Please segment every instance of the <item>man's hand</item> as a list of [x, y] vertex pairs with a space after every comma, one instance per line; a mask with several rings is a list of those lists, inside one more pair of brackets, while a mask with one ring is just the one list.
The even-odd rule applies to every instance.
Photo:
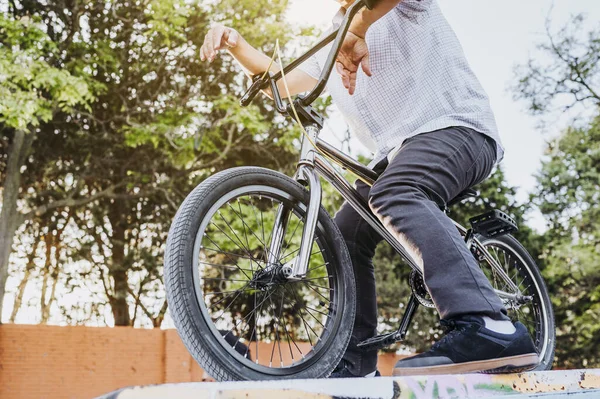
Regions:
[[205, 36], [204, 42], [200, 50], [201, 61], [207, 60], [211, 62], [215, 59], [217, 51], [224, 48], [230, 49], [236, 47], [240, 40], [240, 36], [237, 31], [221, 24], [215, 24], [207, 33]]
[[336, 65], [336, 69], [341, 76], [344, 86], [348, 91], [350, 95], [353, 95], [356, 87], [357, 72], [360, 65], [367, 76], [372, 76], [369, 61], [369, 51], [365, 39], [349, 31], [343, 43], [337, 58]]

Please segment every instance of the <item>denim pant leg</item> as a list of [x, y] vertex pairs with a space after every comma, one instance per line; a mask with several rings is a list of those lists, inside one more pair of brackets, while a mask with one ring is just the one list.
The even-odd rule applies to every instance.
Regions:
[[[356, 346], [359, 342], [376, 335], [377, 321], [377, 309], [375, 279], [374, 269], [372, 261], [376, 246], [383, 239], [372, 228], [348, 203], [344, 203], [336, 214], [334, 219], [344, 238], [352, 260], [357, 289], [356, 296], [357, 300], [356, 315], [352, 336], [344, 358], [348, 365], [349, 372], [357, 376], [362, 376], [375, 371], [377, 364], [377, 351], [363, 351]], [[356, 188], [360, 195], [366, 200], [369, 193], [370, 187], [361, 181], [356, 181]], [[373, 169], [381, 174], [386, 165], [381, 163]]]
[[485, 315], [497, 319], [507, 319], [505, 308], [465, 244], [457, 229], [439, 207], [452, 199], [465, 189], [482, 181], [490, 174], [495, 162], [495, 141], [469, 128], [454, 127], [415, 136], [407, 141], [370, 190], [369, 203], [371, 209], [389, 231], [393, 233], [424, 271], [424, 280], [441, 318], [448, 319], [467, 314]]

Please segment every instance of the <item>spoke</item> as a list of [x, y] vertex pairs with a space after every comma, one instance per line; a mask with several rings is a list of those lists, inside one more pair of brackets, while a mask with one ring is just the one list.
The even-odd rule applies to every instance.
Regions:
[[309, 305], [304, 306], [308, 309], [312, 310], [321, 314], [325, 316], [329, 317], [329, 314], [325, 313], [324, 312], [313, 308], [308, 306]]
[[220, 249], [216, 249], [203, 246], [200, 248], [203, 250], [208, 250], [221, 254], [223, 254], [231, 256], [238, 258], [247, 259], [256, 262], [256, 258], [241, 255], [230, 252], [224, 251]]
[[[236, 261], [230, 257], [229, 258], [232, 262], [233, 260], [234, 265], [237, 266], [240, 271], [249, 279], [251, 279], [249, 275], [244, 272], [244, 269], [243, 269], [237, 265]], [[218, 244], [215, 243], [205, 232], [205, 237], [209, 239], [213, 244], [223, 252], [220, 248]]]
[[[275, 331], [276, 335], [276, 340], [278, 348], [280, 360], [280, 364], [282, 368], [283, 366], [283, 362], [281, 348], [279, 334], [280, 318], [283, 308], [282, 309], [283, 304], [283, 300], [284, 296], [282, 294], [282, 302], [279, 313], [276, 317], [277, 317], [276, 325], [277, 327]], [[274, 310], [273, 314], [276, 315], [276, 308], [274, 303], [272, 299], [270, 299], [271, 306], [272, 304], [273, 306], [273, 310]], [[271, 358], [271, 364], [272, 362], [272, 356]], [[274, 351], [274, 347], [273, 345], [273, 349]]]
[[310, 284], [305, 283], [306, 286], [311, 289], [319, 295], [329, 302], [330, 302], [330, 299], [321, 294], [321, 293], [309, 285]]
[[305, 309], [307, 313], [311, 316], [322, 326], [325, 331], [327, 331], [327, 327], [316, 317], [308, 310], [308, 306], [305, 306]]
[[290, 335], [287, 330], [286, 324], [284, 322], [283, 327], [284, 325], [284, 331], [288, 339], [288, 344], [290, 348], [290, 352], [292, 359], [292, 363], [294, 363], [294, 357], [293, 352], [291, 347], [290, 342], [291, 341], [299, 352], [302, 358], [304, 358], [304, 354], [303, 353], [299, 347], [296, 342]]
[[[237, 323], [236, 323], [232, 329], [230, 329], [228, 333], [221, 337], [223, 337], [224, 338], [231, 333], [235, 329], [245, 320], [253, 314], [256, 313], [256, 306], [255, 308]], [[269, 299], [273, 292], [274, 291], [270, 291], [266, 296], [259, 304], [258, 306], [261, 306], [268, 299]]]
[[[299, 280], [297, 281], [311, 281], [325, 279], [331, 278], [334, 276], [326, 275], [328, 276], [317, 277]], [[293, 282], [295, 281], [290, 281]]]
[[[239, 291], [231, 301], [228, 306], [224, 309], [222, 310], [221, 314], [217, 318], [213, 320], [211, 316], [211, 321], [212, 319], [214, 323], [215, 322], [220, 319], [231, 306], [243, 291], [241, 290], [237, 290]], [[247, 283], [246, 286], [248, 285]]]
[[[258, 320], [257, 315], [255, 312], [254, 319], [254, 325], [253, 334], [251, 337], [253, 336], [255, 340], [256, 354], [256, 362], [258, 365], [259, 354], [258, 343], [257, 328]], [[253, 296], [254, 308], [256, 308], [256, 291]], [[251, 339], [247, 348], [245, 356], [247, 357], [252, 339]]]
[[[243, 225], [245, 226], [244, 229], [245, 232], [245, 228], [246, 226], [247, 227], [251, 234], [263, 245], [264, 249], [268, 251], [269, 250], [266, 245], [254, 232], [245, 222], [242, 216], [240, 214], [240, 220], [241, 220]], [[232, 208], [231, 208], [233, 212], [237, 214], [237, 212]]]
[[[289, 246], [292, 242], [296, 232], [300, 224], [301, 220], [298, 216], [296, 226], [293, 231], [291, 235], [290, 239], [287, 244], [282, 250], [281, 252], [284, 253], [289, 247]], [[291, 219], [291, 216], [290, 217]]]
[[[299, 248], [280, 258], [279, 257], [279, 262], [284, 263], [283, 260], [287, 258], [293, 254], [299, 251], [300, 250], [300, 246]], [[322, 253], [323, 251], [321, 250], [319, 251], [317, 251], [310, 254], [310, 257], [318, 253]]]
[[311, 271], [321, 268], [330, 264], [328, 263], [330, 262], [326, 262], [326, 263], [316, 266], [307, 270], [307, 274]]
[[203, 295], [218, 295], [228, 293], [235, 293], [239, 291], [251, 291], [255, 289], [249, 288], [246, 289], [240, 289], [232, 291], [228, 291], [214, 292], [206, 293]]
[[230, 237], [217, 225], [214, 222], [210, 222], [215, 226], [227, 237], [233, 242], [241, 249], [248, 254], [248, 256], [252, 257], [251, 253], [249, 252], [249, 248], [244, 248], [244, 244], [243, 243], [227, 220], [224, 218], [220, 210], [218, 210], [217, 213], [219, 216], [225, 223], [241, 245], [241, 246]]
[[[311, 330], [316, 337], [318, 342], [319, 340], [320, 342], [320, 336], [314, 330], [310, 325], [310, 324], [306, 322], [305, 318], [303, 317], [302, 308], [299, 301], [295, 291], [292, 289], [290, 289], [295, 298], [295, 301], [298, 306], [299, 312], [307, 333], [307, 335], [310, 345], [311, 343], [311, 348], [315, 348], [310, 337], [310, 333], [308, 331], [307, 327]], [[288, 288], [285, 285], [284, 288]]]
[[234, 291], [233, 291], [228, 295], [222, 298], [218, 301], [210, 305], [207, 309], [208, 310], [212, 309], [212, 308], [225, 300], [230, 297], [234, 295], [238, 290]]
[[[250, 340], [246, 348], [246, 353], [245, 351], [244, 357], [247, 357], [249, 349], [251, 344], [252, 339], [251, 335]], [[253, 331], [253, 335], [256, 333], [257, 317], [256, 318], [257, 313], [260, 313], [260, 311], [254, 314], [255, 322]], [[243, 334], [240, 334], [240, 335], [233, 346], [234, 349], [242, 338]], [[251, 318], [246, 319], [246, 327], [249, 325]], [[254, 295], [254, 299], [255, 309], [256, 307], [256, 292]], [[257, 361], [256, 361], [258, 364], [258, 345], [256, 346], [257, 352]], [[258, 340], [254, 342], [258, 343]], [[262, 306], [261, 304], [261, 308], [262, 310]], [[236, 328], [237, 326], [233, 327]], [[227, 336], [228, 334], [224, 335]]]
[[[287, 330], [286, 323], [283, 323], [284, 330], [286, 337], [287, 335], [288, 345], [290, 350], [290, 354], [292, 359], [292, 365], [294, 362], [294, 357], [292, 349], [290, 342], [291, 339], [298, 350], [299, 350], [298, 346], [296, 345], [295, 341], [292, 340]], [[282, 298], [280, 306], [280, 309], [283, 309], [283, 304], [285, 297], [284, 293], [282, 291]], [[279, 317], [279, 322], [281, 322], [281, 320]], [[301, 350], [300, 353], [302, 354]], [[280, 314], [281, 316], [281, 311]]]
[[[248, 197], [249, 197], [252, 209], [255, 216], [255, 219], [257, 223], [257, 226], [260, 226], [262, 233], [262, 238], [261, 242], [265, 242], [264, 226], [264, 222], [262, 216], [262, 211], [258, 210], [261, 212], [261, 220], [259, 223], [258, 215], [256, 211], [257, 206], [254, 203], [253, 196], [249, 195]], [[265, 250], [263, 247], [263, 259], [266, 264], [266, 260], [264, 258]]]
[[252, 270], [248, 269], [244, 269], [236, 265], [222, 264], [216, 264], [208, 262], [200, 261], [198, 262], [201, 264], [202, 264], [210, 266], [226, 268], [235, 269], [240, 269], [238, 270], [252, 272]]
[[297, 280], [303, 282], [305, 282], [304, 283], [313, 287], [318, 287], [316, 288], [322, 289], [328, 291], [334, 291], [334, 289], [326, 287], [321, 286], [316, 284], [310, 283], [306, 283], [307, 280], [310, 280], [308, 279], [304, 280]]
[[241, 282], [248, 282], [252, 280], [241, 280], [237, 279], [219, 278], [201, 277], [200, 277], [201, 279], [208, 280], [224, 281]]
[[[244, 236], [248, 249], [250, 249], [250, 246], [246, 232], [246, 223], [245, 223], [243, 218], [241, 209], [241, 205], [239, 201], [239, 198], [236, 198], [236, 201], [238, 205], [238, 207], [240, 211], [240, 218], [242, 222], [243, 226]], [[228, 205], [232, 211], [236, 212], [228, 201]], [[252, 263], [251, 266], [252, 268]]]

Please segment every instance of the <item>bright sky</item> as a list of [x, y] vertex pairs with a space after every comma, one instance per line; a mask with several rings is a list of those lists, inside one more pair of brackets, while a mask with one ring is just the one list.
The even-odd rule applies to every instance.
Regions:
[[[503, 166], [509, 184], [519, 187], [519, 200], [524, 201], [535, 186], [534, 175], [539, 168], [545, 141], [560, 130], [560, 125], [543, 134], [535, 127], [537, 120], [525, 113], [525, 104], [515, 102], [507, 89], [514, 81], [513, 69], [515, 65], [526, 62], [530, 54], [535, 54], [535, 44], [544, 40], [545, 20], [550, 10], [554, 28], [561, 27], [573, 14], [586, 13], [589, 21], [600, 21], [600, 0], [577, 0], [563, 1], [541, 0], [506, 0], [502, 1], [476, 0], [438, 0], [443, 12], [458, 36], [470, 63], [489, 96], [506, 150]], [[289, 20], [298, 23], [310, 23], [324, 28], [338, 9], [338, 4], [333, 0], [292, 0], [292, 8], [289, 14]], [[538, 228], [543, 226], [541, 215], [532, 215], [531, 224]], [[342, 123], [338, 121], [331, 126]]]

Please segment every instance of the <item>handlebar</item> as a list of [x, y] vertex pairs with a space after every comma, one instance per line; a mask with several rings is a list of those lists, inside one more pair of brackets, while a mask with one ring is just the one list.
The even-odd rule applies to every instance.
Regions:
[[[356, 0], [348, 9], [341, 24], [339, 29], [329, 34], [312, 48], [291, 63], [284, 67], [283, 71], [286, 75], [334, 40], [332, 48], [328, 55], [327, 59], [316, 86], [305, 96], [301, 98], [300, 103], [305, 106], [309, 105], [321, 95], [325, 88], [334, 66], [335, 62], [353, 18], [365, 6], [372, 8], [379, 0]], [[281, 71], [274, 74], [271, 73], [255, 75], [252, 79], [252, 83], [240, 100], [240, 103], [243, 107], [249, 105], [259, 92], [269, 87], [271, 88], [278, 112], [283, 114], [287, 113], [287, 108], [285, 107], [277, 86], [277, 81], [281, 79], [283, 75]]]

